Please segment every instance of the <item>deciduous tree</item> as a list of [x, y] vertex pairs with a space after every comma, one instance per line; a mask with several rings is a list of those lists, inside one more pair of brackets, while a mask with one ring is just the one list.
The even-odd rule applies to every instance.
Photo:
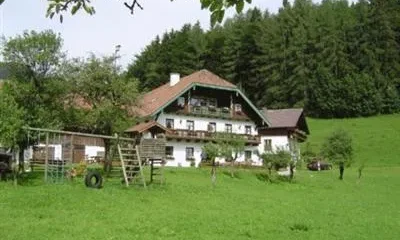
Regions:
[[222, 133], [217, 135], [218, 140], [217, 141], [217, 145], [220, 150], [220, 157], [224, 157], [226, 162], [231, 162], [231, 176], [233, 179], [234, 175], [234, 165], [237, 159], [242, 156], [245, 150], [245, 143], [246, 143], [245, 139], [241, 136], [236, 136], [233, 134], [226, 133]]
[[[64, 64], [63, 73], [63, 77], [70, 89], [65, 106], [66, 109], [64, 125], [64, 129], [107, 135], [112, 135], [116, 133], [121, 133], [135, 122], [135, 116], [133, 110], [139, 96], [138, 83], [135, 79], [128, 78], [119, 72], [119, 68], [115, 64], [115, 56], [99, 58], [93, 55], [85, 60], [74, 59]], [[107, 140], [105, 144], [106, 155], [109, 159], [111, 142]]]
[[212, 165], [211, 176], [211, 180], [213, 185], [215, 185], [216, 181], [216, 163], [215, 161], [218, 156], [220, 156], [220, 150], [218, 145], [212, 142], [208, 142], [202, 147], [202, 151], [204, 152], [207, 157], [207, 159], [211, 160]]
[[353, 148], [352, 137], [348, 132], [343, 129], [337, 129], [332, 132], [325, 140], [322, 146], [321, 151], [321, 155], [339, 166], [340, 175], [338, 179], [343, 180], [343, 176], [345, 167], [349, 167], [352, 163], [353, 159]]

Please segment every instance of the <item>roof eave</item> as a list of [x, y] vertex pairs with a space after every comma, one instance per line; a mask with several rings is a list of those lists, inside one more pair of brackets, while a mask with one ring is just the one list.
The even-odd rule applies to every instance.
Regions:
[[269, 121], [267, 119], [253, 104], [243, 93], [241, 90], [235, 87], [226, 87], [213, 85], [198, 83], [191, 83], [179, 94], [172, 98], [166, 103], [164, 104], [159, 108], [149, 115], [154, 117], [154, 116], [161, 112], [163, 109], [169, 105], [179, 97], [185, 93], [190, 89], [197, 86], [202, 87], [217, 89], [231, 91], [239, 93], [241, 96], [250, 106], [264, 122], [267, 126], [271, 125]]

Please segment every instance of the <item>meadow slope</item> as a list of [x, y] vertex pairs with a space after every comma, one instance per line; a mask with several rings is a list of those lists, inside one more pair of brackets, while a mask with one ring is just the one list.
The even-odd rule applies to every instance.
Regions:
[[138, 187], [124, 188], [116, 179], [106, 181], [103, 189], [97, 190], [84, 188], [83, 179], [60, 185], [43, 184], [41, 179], [29, 179], [20, 186], [14, 187], [11, 182], [0, 182], [0, 221], [1, 239], [193, 239], [367, 239], [397, 239], [400, 235], [400, 166], [397, 166], [400, 153], [398, 148], [400, 124], [399, 115], [360, 119], [338, 120], [309, 120], [311, 131], [310, 141], [317, 148], [325, 136], [333, 129], [339, 126], [349, 130], [354, 137], [356, 160], [363, 158], [367, 159], [367, 166], [360, 182], [357, 178], [356, 166], [346, 170], [344, 180], [339, 182], [337, 168], [331, 171], [313, 172], [302, 170], [297, 171], [294, 183], [271, 183], [260, 180], [257, 174], [266, 172], [263, 170], [238, 170], [238, 178], [231, 179], [227, 169], [219, 168], [216, 188], [211, 185], [208, 168], [193, 169], [171, 168], [166, 169], [167, 184], [163, 186], [151, 185], [148, 190]]
[[341, 128], [345, 129], [352, 135], [354, 143], [355, 165], [359, 164], [361, 161], [365, 161], [366, 166], [391, 166], [400, 165], [400, 114], [393, 115], [386, 115], [364, 118], [340, 119], [330, 119], [326, 120], [320, 119], [307, 119], [311, 133], [308, 139], [314, 150], [317, 152], [325, 137], [329, 135], [334, 129]]

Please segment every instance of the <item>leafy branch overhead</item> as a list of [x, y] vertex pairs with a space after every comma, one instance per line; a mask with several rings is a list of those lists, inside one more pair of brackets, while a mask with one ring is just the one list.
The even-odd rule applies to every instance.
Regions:
[[[63, 22], [63, 12], [70, 12], [73, 16], [79, 11], [83, 9], [84, 12], [90, 15], [95, 14], [95, 9], [92, 5], [91, 0], [48, 0], [49, 3], [47, 8], [46, 17], [52, 18], [57, 15], [59, 18], [60, 22]], [[214, 25], [218, 22], [222, 22], [226, 9], [233, 7], [235, 7], [237, 12], [239, 13], [243, 10], [245, 3], [251, 3], [253, 0], [200, 0], [202, 9], [208, 9], [211, 13], [211, 24]], [[143, 1], [135, 0], [128, 1], [130, 2], [123, 2], [123, 5], [129, 10], [131, 14], [135, 14], [134, 13], [135, 8], [144, 9], [141, 3]], [[6, 0], [0, 0], [0, 6], [4, 1]]]
[[241, 13], [243, 10], [245, 3], [246, 2], [250, 4], [253, 0], [200, 0], [202, 7], [202, 9], [208, 9], [211, 13], [211, 24], [214, 25], [218, 22], [222, 22], [225, 13], [225, 9], [227, 9], [235, 6], [237, 13]]

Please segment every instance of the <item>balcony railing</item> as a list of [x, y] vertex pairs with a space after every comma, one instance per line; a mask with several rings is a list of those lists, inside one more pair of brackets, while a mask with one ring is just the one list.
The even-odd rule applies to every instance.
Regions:
[[[225, 135], [218, 133], [214, 132], [202, 131], [195, 131], [183, 129], [173, 129], [170, 134], [169, 132], [167, 135], [168, 138], [181, 139], [186, 139], [199, 140], [210, 141], [215, 140], [222, 137], [225, 137]], [[233, 136], [239, 137], [243, 137], [246, 141], [246, 143], [251, 144], [259, 144], [260, 142], [260, 138], [261, 137], [252, 135], [244, 134], [233, 134]]]
[[198, 116], [211, 117], [226, 119], [235, 119], [248, 120], [249, 118], [242, 112], [234, 112], [231, 108], [227, 107], [218, 107], [220, 108], [209, 106], [190, 106], [190, 108], [182, 109], [177, 112], [177, 113], [184, 114], [194, 115]]

